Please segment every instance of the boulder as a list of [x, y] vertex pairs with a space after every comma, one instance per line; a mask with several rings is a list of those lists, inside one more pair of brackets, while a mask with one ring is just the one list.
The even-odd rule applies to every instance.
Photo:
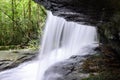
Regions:
[[89, 76], [89, 74], [85, 73], [82, 72], [82, 67], [81, 66], [82, 64], [86, 58], [81, 56], [72, 56], [72, 57], [62, 62], [57, 63], [55, 64], [51, 67], [45, 72], [45, 76], [44, 80], [82, 80], [80, 79], [85, 78]]
[[28, 51], [21, 50], [17, 51], [0, 51], [0, 71], [2, 71], [8, 69], [14, 68], [18, 66], [19, 65], [24, 62], [29, 61], [35, 58], [38, 52], [36, 51]]

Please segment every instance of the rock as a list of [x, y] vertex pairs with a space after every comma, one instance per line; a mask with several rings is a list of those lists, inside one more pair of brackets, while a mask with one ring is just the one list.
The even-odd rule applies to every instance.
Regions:
[[28, 51], [21, 50], [17, 51], [11, 51], [13, 52], [5, 51], [0, 51], [0, 58], [1, 56], [0, 61], [0, 71], [7, 70], [5, 69], [10, 69], [16, 67], [20, 64], [27, 61], [31, 60], [35, 58], [38, 52], [34, 51]]
[[110, 21], [106, 23], [106, 22], [103, 23], [98, 26], [98, 33], [100, 37], [100, 42], [104, 44], [105, 45], [109, 45], [109, 48], [113, 50], [111, 51], [116, 54], [120, 57], [120, 16], [119, 12], [115, 14], [113, 14], [115, 15], [111, 17]]
[[104, 44], [111, 45], [111, 49], [112, 47], [120, 57], [120, 27], [120, 0], [33, 0], [36, 2], [44, 6], [47, 10], [51, 10], [54, 15], [63, 17], [67, 20], [69, 21], [73, 21], [84, 24], [88, 24], [92, 25], [97, 26], [99, 37], [100, 35], [100, 42]]
[[110, 45], [101, 45], [100, 47], [102, 55], [103, 55], [106, 66], [111, 67], [118, 67], [119, 69], [120, 65], [120, 55], [118, 54], [117, 53]]
[[78, 56], [74, 56], [62, 62], [57, 63], [51, 67], [45, 72], [45, 76], [44, 80], [82, 80], [80, 79], [85, 78], [89, 76], [90, 75], [86, 73], [82, 73], [82, 69], [81, 66], [83, 62], [85, 59], [84, 57]]
[[98, 24], [98, 22], [100, 23], [102, 21], [108, 20], [107, 18], [113, 14], [114, 13], [112, 13], [114, 9], [112, 5], [111, 7], [112, 3], [109, 2], [111, 1], [105, 0], [33, 0], [36, 2], [43, 5], [47, 10], [51, 10], [52, 11], [54, 15], [58, 16], [62, 16], [63, 17], [67, 20], [70, 21], [74, 21], [79, 23], [80, 22], [86, 24], [90, 24], [94, 25]]
[[[120, 22], [120, 0], [33, 0], [36, 2], [44, 6], [47, 10], [51, 10], [54, 15], [64, 17], [66, 20], [71, 21], [72, 21], [84, 24], [88, 24], [92, 25], [97, 26], [98, 34], [99, 34], [100, 42], [101, 43], [105, 45], [109, 45], [109, 48], [105, 49], [107, 48], [103, 46], [102, 52], [104, 55], [106, 59], [106, 63], [109, 63], [106, 65], [114, 66], [118, 66], [119, 68], [120, 60]], [[77, 76], [75, 79], [67, 76], [64, 75], [66, 74], [70, 73], [72, 74], [73, 77], [75, 75], [71, 73], [73, 72], [73, 71], [70, 70], [74, 70], [75, 67], [72, 65], [72, 61], [71, 63], [69, 63], [69, 59], [67, 63], [65, 64], [70, 66], [67, 68], [71, 69], [69, 70], [62, 69], [62, 66], [60, 66], [66, 63], [61, 63], [61, 65], [58, 65], [57, 68], [53, 69], [54, 70], [52, 71], [57, 73], [54, 75], [58, 76], [57, 78], [55, 77], [50, 80], [66, 80], [66, 77], [69, 80], [74, 79], [72, 80], [76, 80]], [[51, 75], [53, 75], [51, 69], [49, 72], [49, 69], [46, 73], [46, 74], [51, 73]], [[92, 70], [96, 69], [97, 71], [96, 67], [90, 67], [91, 71]], [[57, 72], [58, 68], [59, 69], [64, 72]], [[100, 53], [100, 48], [96, 48], [95, 50], [98, 50]], [[61, 76], [64, 76], [64, 78], [59, 77]], [[100, 60], [97, 61], [103, 62]], [[111, 64], [111, 63], [115, 63], [116, 64]], [[76, 63], [75, 65], [77, 66]], [[53, 67], [55, 67], [54, 65]], [[81, 70], [80, 68], [79, 70]], [[65, 74], [63, 75], [61, 74]], [[72, 79], [69, 79], [70, 78]]]

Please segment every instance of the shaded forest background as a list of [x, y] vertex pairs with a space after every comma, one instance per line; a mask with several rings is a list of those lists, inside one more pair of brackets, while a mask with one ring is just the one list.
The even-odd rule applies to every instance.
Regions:
[[37, 48], [40, 36], [41, 36], [43, 27], [45, 20], [46, 13], [44, 8], [41, 6], [35, 3], [31, 0], [0, 0], [0, 48], [1, 50], [5, 49], [9, 49], [24, 48]]

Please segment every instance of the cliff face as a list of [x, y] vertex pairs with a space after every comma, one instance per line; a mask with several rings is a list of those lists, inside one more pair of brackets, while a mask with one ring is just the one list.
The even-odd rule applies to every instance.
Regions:
[[98, 27], [98, 30], [100, 38], [100, 42], [106, 44], [104, 45], [108, 45], [114, 49], [117, 54], [120, 54], [120, 23], [119, 24], [120, 18], [120, 1], [118, 0], [87, 0], [36, 0], [34, 1], [44, 6], [47, 10], [51, 10], [52, 11], [54, 15], [64, 17], [66, 20], [70, 21], [74, 21], [79, 23], [94, 25]]
[[98, 29], [98, 31], [101, 44], [102, 42], [105, 46], [109, 47], [109, 50], [111, 47], [112, 53], [115, 53], [120, 61], [120, 13], [119, 12], [114, 14], [113, 15], [110, 19], [110, 21], [106, 22], [104, 22], [98, 26], [97, 25]]
[[[97, 27], [99, 36], [100, 43], [102, 43], [98, 49], [103, 56], [104, 54], [104, 59], [96, 59], [99, 61], [97, 63], [97, 64], [102, 62], [100, 61], [99, 60], [102, 60], [104, 67], [105, 67], [107, 63], [107, 67], [106, 70], [112, 67], [114, 72], [116, 67], [120, 68], [120, 0], [36, 0], [34, 1], [44, 6], [47, 10], [51, 10], [54, 15], [63, 17], [67, 20], [85, 24], [93, 25]], [[73, 80], [74, 76], [72, 76], [72, 78], [67, 76], [67, 78], [71, 78], [69, 79], [62, 79], [65, 80]], [[107, 80], [113, 80], [114, 78], [112, 79], [104, 79]], [[58, 69], [54, 68], [56, 69], [52, 71], [56, 71]], [[92, 63], [95, 62], [94, 60]], [[118, 78], [119, 79], [114, 79], [116, 80], [120, 79]], [[89, 62], [86, 63], [89, 64]], [[77, 79], [80, 80], [80, 78]], [[57, 79], [56, 79], [54, 80], [59, 80]], [[79, 61], [78, 63], [80, 63]], [[60, 80], [62, 80], [61, 78]], [[77, 80], [76, 78], [75, 80]], [[101, 68], [100, 69], [101, 71]]]
[[[94, 24], [92, 25], [99, 23], [97, 22], [101, 22], [103, 20], [107, 20], [108, 16], [112, 16], [111, 15], [114, 9], [112, 6], [112, 8], [108, 7], [111, 5], [105, 3], [107, 3], [107, 0], [35, 0], [35, 2], [36, 2], [43, 5], [47, 10], [51, 10], [52, 11], [54, 15], [61, 16], [70, 21], [81, 22], [89, 24]], [[106, 16], [106, 13], [110, 13], [108, 14]], [[105, 17], [104, 19], [102, 18]]]

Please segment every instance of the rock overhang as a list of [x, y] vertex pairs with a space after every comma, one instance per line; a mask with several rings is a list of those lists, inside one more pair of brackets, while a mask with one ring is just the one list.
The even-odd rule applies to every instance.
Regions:
[[103, 21], [109, 20], [108, 19], [108, 17], [112, 15], [113, 8], [111, 7], [110, 9], [110, 5], [106, 3], [108, 3], [107, 1], [109, 0], [33, 0], [36, 2], [42, 5], [48, 10], [52, 11], [52, 12], [54, 15], [64, 17], [66, 20], [71, 21], [77, 22], [80, 23], [95, 25], [97, 25], [97, 24], [102, 22]]

